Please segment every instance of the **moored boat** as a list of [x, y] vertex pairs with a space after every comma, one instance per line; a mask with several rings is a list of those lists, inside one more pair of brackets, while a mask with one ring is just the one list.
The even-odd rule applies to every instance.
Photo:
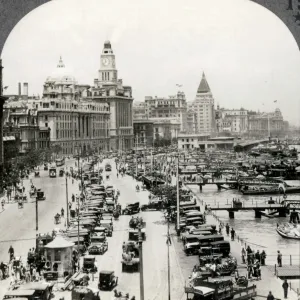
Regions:
[[276, 230], [279, 235], [283, 237], [283, 238], [300, 240], [300, 226], [295, 224], [296, 225], [288, 224], [283, 224], [285, 225], [278, 226]]

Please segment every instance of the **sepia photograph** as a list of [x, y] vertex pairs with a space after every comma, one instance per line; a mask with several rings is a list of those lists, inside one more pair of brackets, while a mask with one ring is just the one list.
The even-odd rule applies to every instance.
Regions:
[[0, 299], [33, 300], [300, 300], [300, 0], [4, 0], [0, 0], [0, 295]]

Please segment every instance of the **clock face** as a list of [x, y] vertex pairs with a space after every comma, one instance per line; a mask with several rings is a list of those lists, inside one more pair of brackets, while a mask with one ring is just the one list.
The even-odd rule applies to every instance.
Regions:
[[109, 64], [109, 59], [107, 58], [103, 58], [102, 61], [103, 65], [106, 66]]

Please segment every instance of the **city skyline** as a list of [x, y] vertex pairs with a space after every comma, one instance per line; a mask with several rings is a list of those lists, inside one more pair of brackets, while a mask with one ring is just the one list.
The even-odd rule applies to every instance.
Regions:
[[[116, 56], [116, 64], [124, 83], [132, 86], [134, 101], [143, 101], [147, 95], [168, 97], [177, 93], [176, 84], [184, 85], [179, 89], [185, 93], [188, 102], [193, 101], [204, 70], [215, 99], [215, 105], [228, 108], [256, 110], [271, 112], [277, 107], [282, 111], [284, 118], [294, 124], [298, 124], [299, 100], [300, 87], [297, 83], [300, 75], [300, 60], [299, 51], [295, 41], [288, 29], [278, 18], [264, 8], [248, 1], [226, 0], [226, 5], [220, 1], [210, 4], [205, 1], [192, 1], [187, 5], [175, 0], [170, 8], [165, 2], [161, 3], [159, 11], [155, 8], [156, 0], [152, 3], [132, 1], [128, 4], [117, 1], [115, 5], [98, 0], [91, 0], [85, 3], [75, 0], [61, 0], [48, 3], [29, 14], [14, 28], [5, 45], [2, 57], [4, 66], [4, 86], [8, 86], [6, 94], [17, 94], [17, 82], [29, 82], [29, 94], [42, 94], [42, 85], [55, 68], [61, 54], [67, 67], [79, 83], [92, 85], [100, 65], [100, 55], [103, 43], [106, 39], [110, 40]], [[152, 14], [156, 15], [152, 23], [145, 17]], [[251, 38], [255, 34], [256, 40]]]

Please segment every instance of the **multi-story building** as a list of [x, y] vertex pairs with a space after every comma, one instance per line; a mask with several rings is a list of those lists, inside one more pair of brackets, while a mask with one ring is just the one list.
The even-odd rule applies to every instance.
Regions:
[[78, 153], [83, 153], [89, 151], [94, 151], [98, 152], [102, 150], [109, 150], [109, 124], [110, 118], [109, 105], [106, 103], [97, 102], [90, 99], [83, 99], [89, 89], [89, 85], [79, 85], [74, 77], [69, 74], [61, 58], [54, 73], [47, 78], [43, 88], [43, 99], [32, 101], [38, 112], [38, 126], [41, 128], [50, 128], [50, 135], [51, 145], [59, 145], [62, 149], [62, 154], [68, 155]]
[[146, 116], [151, 119], [155, 118], [156, 119], [170, 119], [172, 118], [180, 123], [180, 131], [182, 132], [186, 131], [187, 119], [187, 104], [184, 92], [179, 92], [174, 96], [169, 96], [169, 98], [165, 98], [161, 97], [161, 98], [149, 96], [145, 96], [146, 112]]
[[195, 100], [191, 104], [191, 108], [195, 111], [196, 115], [196, 132], [203, 134], [213, 134], [216, 130], [215, 120], [214, 99], [212, 93], [207, 81], [204, 73], [203, 73], [201, 81], [197, 90], [196, 96]]
[[187, 127], [186, 131], [188, 134], [192, 134], [196, 133], [197, 115], [191, 104], [192, 103], [188, 103], [187, 112]]
[[244, 134], [248, 132], [248, 111], [242, 108], [239, 110], [234, 110], [220, 109], [218, 106], [216, 113], [216, 119], [217, 131], [220, 133], [225, 132], [229, 132], [233, 134]]
[[93, 100], [97, 103], [102, 104], [106, 104], [109, 106], [110, 118], [109, 134], [110, 138], [110, 149], [113, 150], [123, 149], [124, 150], [132, 148], [134, 143], [132, 105], [133, 101], [132, 92], [132, 88], [129, 86], [124, 86], [122, 79], [118, 79], [118, 71], [116, 67], [115, 57], [110, 42], [106, 41], [102, 52], [98, 79], [94, 79], [94, 88], [87, 90], [86, 97]]
[[144, 102], [137, 102], [135, 101], [133, 105], [133, 121], [135, 120], [148, 119], [148, 116], [146, 112], [146, 103]]
[[248, 119], [249, 127], [249, 134], [250, 136], [259, 137], [266, 137], [270, 135], [270, 137], [279, 137], [284, 135], [286, 130], [287, 125], [285, 121], [283, 119], [280, 109], [277, 108], [274, 113], [258, 113], [249, 115], [249, 121]]
[[172, 140], [173, 138], [177, 138], [180, 132], [181, 126], [181, 122], [173, 118], [152, 118], [149, 120], [153, 121], [153, 132], [154, 140], [157, 140], [161, 138], [168, 140]]
[[48, 148], [50, 144], [40, 145], [39, 141], [39, 137], [41, 133], [45, 133], [49, 137], [49, 130], [44, 130], [39, 128], [38, 123], [38, 119], [37, 108], [33, 105], [28, 100], [24, 100], [17, 98], [12, 98], [6, 102], [4, 106], [4, 117], [3, 136], [13, 136], [20, 141], [19, 146], [19, 153], [25, 153], [31, 150], [41, 148]]
[[134, 129], [135, 143], [134, 148], [139, 147], [144, 147], [149, 148], [153, 147], [154, 138], [153, 135], [153, 121], [145, 119], [139, 119], [141, 120], [134, 119], [133, 122]]

